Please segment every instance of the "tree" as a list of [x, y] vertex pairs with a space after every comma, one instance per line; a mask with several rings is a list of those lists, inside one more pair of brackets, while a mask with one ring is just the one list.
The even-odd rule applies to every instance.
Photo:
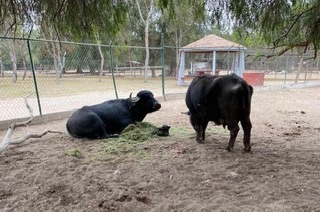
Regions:
[[2, 46], [0, 46], [0, 71], [1, 77], [4, 77], [3, 63], [2, 56]]
[[24, 80], [26, 77], [28, 69], [27, 67], [28, 57], [28, 51], [26, 47], [26, 42], [22, 40], [16, 40], [16, 43], [15, 48], [16, 52], [19, 57], [20, 61], [19, 59], [18, 63], [22, 62], [22, 66], [23, 70], [24, 70], [22, 79]]
[[[211, 20], [225, 25], [231, 25], [244, 28], [249, 32], [257, 30], [267, 43], [278, 50], [277, 54], [282, 54], [287, 51], [299, 47], [303, 47], [304, 51], [313, 50], [316, 57], [320, 44], [320, 0], [272, 0], [266, 1], [244, 0], [189, 0], [185, 3], [192, 7], [193, 14], [202, 14], [207, 8], [211, 15]], [[57, 33], [61, 37], [65, 35], [71, 35], [73, 39], [87, 36], [93, 39], [96, 32], [105, 32], [113, 36], [122, 29], [127, 21], [129, 6], [134, 0], [106, 0], [102, 1], [86, 0], [77, 1], [67, 0], [60, 0], [56, 1], [50, 0], [0, 0], [0, 25], [7, 23], [15, 32], [19, 25], [31, 29], [36, 22], [39, 26], [43, 22], [52, 27]], [[162, 11], [168, 10], [169, 15], [172, 19], [180, 8], [175, 6], [176, 3], [182, 3], [182, 0], [154, 0]]]
[[[146, 11], [146, 13], [144, 16], [140, 5], [139, 0], [135, 0], [138, 10], [140, 18], [144, 25], [144, 33], [145, 51], [145, 56], [144, 75], [144, 81], [148, 80], [147, 79], [147, 72], [149, 68], [149, 52], [150, 54], [149, 47], [149, 30], [150, 24], [152, 20], [152, 15], [154, 11], [154, 1], [152, 0], [144, 0], [143, 3], [145, 6], [146, 7], [144, 11]], [[152, 75], [152, 77], [155, 77], [155, 74], [153, 70]], [[147, 3], [148, 1], [149, 3], [149, 4]]]
[[[98, 1], [92, 0], [83, 0], [79, 1], [67, 0], [40, 0], [42, 1], [34, 0], [0, 0], [0, 25], [7, 23], [13, 31], [17, 30], [18, 26], [25, 26], [31, 30], [33, 25], [41, 25], [44, 23], [54, 29], [59, 37], [70, 35], [75, 39], [80, 39], [85, 36], [88, 36], [94, 39], [95, 32], [105, 31], [111, 34], [115, 34], [121, 29], [127, 18], [127, 0], [119, 0], [115, 1], [111, 0]], [[12, 19], [8, 19], [8, 17], [12, 17]]]
[[16, 49], [14, 44], [15, 44], [13, 40], [11, 40], [9, 41], [10, 49], [10, 53], [12, 68], [13, 75], [12, 82], [15, 83], [16, 83], [18, 78], [17, 71], [17, 64]]
[[[206, 34], [204, 28], [200, 27], [204, 24], [206, 18], [204, 12], [204, 8], [200, 9], [203, 5], [201, 0], [195, 0], [191, 1], [176, 1], [172, 2], [171, 6], [174, 11], [174, 15], [169, 8], [162, 11], [162, 16], [161, 23], [159, 23], [160, 27], [165, 34], [165, 40], [167, 45], [169, 44], [175, 47], [174, 49], [175, 55], [170, 54], [166, 61], [170, 61], [170, 66], [174, 66], [175, 72], [178, 70], [180, 60], [179, 59], [179, 48], [188, 43], [197, 39], [198, 39]], [[196, 14], [194, 8], [199, 8]], [[175, 58], [175, 61], [172, 61], [171, 58]], [[172, 67], [169, 68], [172, 69]]]
[[[229, 16], [235, 26], [245, 28], [249, 33], [256, 29], [267, 43], [272, 45], [273, 49], [277, 49], [277, 54], [280, 55], [291, 49], [300, 48], [304, 48], [304, 51], [313, 50], [315, 58], [320, 45], [320, 18], [319, 14], [320, 8], [320, 0], [275, 0], [265, 1], [243, 0], [221, 0], [219, 1], [207, 0], [208, 7], [212, 13], [212, 20], [216, 20], [222, 24], [226, 21], [226, 14], [232, 14]], [[225, 11], [221, 9], [225, 7]]]
[[42, 33], [41, 33], [44, 38], [48, 40], [52, 40], [49, 42], [45, 42], [46, 50], [47, 53], [48, 51], [51, 57], [50, 59], [53, 60], [54, 68], [56, 75], [56, 79], [58, 83], [60, 81], [58, 80], [62, 77], [63, 67], [62, 60], [62, 56], [61, 56], [63, 53], [61, 47], [61, 43], [57, 42], [53, 42], [58, 39], [56, 34], [50, 27], [46, 26], [47, 27], [42, 26]]
[[99, 71], [99, 82], [101, 82], [101, 77], [103, 73], [104, 61], [104, 55], [101, 48], [101, 40], [99, 38], [99, 33], [97, 33], [95, 37], [96, 37], [96, 41], [98, 45], [98, 48], [101, 59]]

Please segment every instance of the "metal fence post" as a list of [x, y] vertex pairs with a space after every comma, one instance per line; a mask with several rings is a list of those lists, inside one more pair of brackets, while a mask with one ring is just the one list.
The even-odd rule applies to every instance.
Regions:
[[118, 95], [117, 90], [115, 79], [114, 72], [113, 55], [111, 43], [109, 48], [110, 56], [111, 68], [112, 74], [112, 78], [115, 92], [116, 98], [117, 99], [118, 99]]
[[34, 82], [35, 88], [37, 99], [39, 111], [40, 116], [42, 117], [42, 113], [40, 100], [39, 95], [37, 83], [36, 79], [36, 75], [35, 74], [33, 61], [32, 56], [30, 45], [30, 41], [28, 38], [27, 42], [28, 50], [30, 61], [31, 68], [33, 76], [33, 80]]
[[164, 36], [162, 32], [161, 35], [161, 58], [162, 74], [162, 93], [164, 101], [166, 101], [165, 92], [165, 76], [164, 61]]

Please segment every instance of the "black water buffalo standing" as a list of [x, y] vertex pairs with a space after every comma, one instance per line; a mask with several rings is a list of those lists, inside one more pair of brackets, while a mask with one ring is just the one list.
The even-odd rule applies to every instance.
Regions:
[[244, 136], [243, 140], [244, 144], [244, 151], [249, 152], [251, 151], [250, 138], [252, 125], [250, 119], [251, 103], [251, 99], [253, 92], [253, 88], [249, 85], [241, 78], [234, 74], [223, 76], [204, 75], [194, 78], [189, 87], [186, 96], [186, 104], [189, 109], [190, 121], [197, 134], [197, 142], [202, 143], [205, 139], [205, 131], [209, 121], [212, 121], [219, 125], [227, 126], [230, 133], [230, 138], [229, 143], [226, 149], [230, 152], [232, 150], [239, 130], [238, 124], [240, 120], [244, 132]]
[[66, 126], [69, 133], [71, 135], [78, 138], [82, 138], [97, 139], [113, 137], [122, 132], [124, 128], [133, 123], [142, 121], [148, 113], [155, 112], [161, 108], [161, 104], [155, 99], [151, 91], [143, 90], [138, 93], [136, 97], [129, 96], [127, 99], [121, 99], [111, 100], [92, 106], [85, 106], [74, 112], [67, 122]]

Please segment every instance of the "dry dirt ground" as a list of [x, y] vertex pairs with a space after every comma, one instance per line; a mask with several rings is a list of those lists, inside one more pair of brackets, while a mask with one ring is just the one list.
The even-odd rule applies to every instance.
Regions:
[[[183, 98], [162, 102], [162, 109], [143, 120], [159, 126], [166, 124], [171, 126], [169, 137], [153, 138], [140, 143], [130, 142], [116, 142], [112, 140], [100, 140], [94, 141], [74, 139], [67, 134], [49, 134], [39, 139], [33, 139], [16, 146], [9, 146], [0, 156], [0, 211], [193, 211], [316, 211], [320, 210], [320, 87], [254, 93], [253, 97], [251, 118], [253, 123], [252, 136], [252, 153], [242, 153], [242, 131], [240, 131], [233, 152], [224, 151], [229, 135], [221, 126], [209, 125], [206, 142], [202, 144], [195, 143], [195, 134], [186, 115], [180, 113], [187, 111]], [[26, 131], [39, 132], [47, 128], [65, 132], [65, 119], [43, 125], [31, 126], [27, 129], [21, 129], [16, 132], [17, 136]], [[5, 132], [1, 132], [2, 138]]]

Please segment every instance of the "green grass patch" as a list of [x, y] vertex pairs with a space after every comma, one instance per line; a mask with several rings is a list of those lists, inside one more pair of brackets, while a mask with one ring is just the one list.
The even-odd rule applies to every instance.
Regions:
[[74, 149], [70, 149], [65, 152], [66, 155], [74, 157], [81, 157], [82, 156], [82, 152], [81, 154], [80, 150], [73, 148]]
[[[194, 129], [190, 126], [191, 127], [172, 127], [170, 130], [170, 135], [176, 137], [191, 137], [196, 135], [196, 133]], [[229, 134], [229, 131], [221, 126], [208, 126], [206, 130], [206, 134]]]
[[206, 133], [217, 134], [229, 134], [229, 130], [228, 130], [226, 125], [226, 128], [224, 128], [220, 125], [221, 126], [208, 126], [206, 132]]
[[172, 127], [170, 130], [170, 135], [174, 137], [189, 137], [195, 135], [195, 131], [192, 128], [188, 127]]

